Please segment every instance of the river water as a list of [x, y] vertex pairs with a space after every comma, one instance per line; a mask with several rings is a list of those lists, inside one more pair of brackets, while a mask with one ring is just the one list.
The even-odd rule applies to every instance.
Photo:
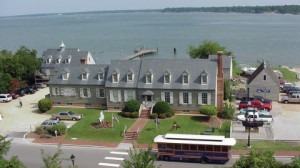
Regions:
[[[62, 39], [67, 47], [90, 51], [98, 63], [104, 63], [116, 59], [121, 59], [129, 55], [133, 54], [133, 50], [138, 46], [143, 46], [149, 49], [158, 49], [158, 54], [153, 56], [148, 56], [149, 59], [154, 58], [170, 59], [189, 58], [187, 51], [190, 45], [200, 45], [205, 39], [214, 41], [232, 51], [237, 59], [238, 63], [256, 65], [263, 59], [274, 65], [300, 66], [300, 15], [266, 14], [215, 13], [176, 13], [144, 12], [138, 12], [134, 13], [84, 13], [48, 15], [39, 16], [5, 17], [0, 18], [0, 50], [5, 49], [15, 51], [22, 45], [38, 51], [38, 55], [41, 56], [43, 51], [49, 48], [58, 48]], [[176, 48], [176, 56], [172, 51]]]

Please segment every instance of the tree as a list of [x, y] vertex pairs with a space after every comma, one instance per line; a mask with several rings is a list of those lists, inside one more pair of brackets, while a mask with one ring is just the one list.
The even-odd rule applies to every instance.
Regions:
[[215, 116], [217, 113], [217, 108], [215, 106], [211, 105], [204, 105], [200, 107], [199, 110], [200, 113], [205, 115], [210, 116], [208, 117]]
[[253, 150], [252, 148], [249, 155], [242, 155], [239, 160], [238, 160], [234, 163], [233, 168], [263, 168], [274, 168], [283, 167], [283, 164], [275, 159], [274, 154], [274, 152], [262, 150], [257, 150], [259, 149]]
[[11, 140], [6, 141], [6, 137], [3, 137], [1, 134], [0, 136], [0, 167], [3, 168], [26, 168], [26, 166], [19, 160], [17, 156], [13, 156], [8, 160], [7, 161], [4, 157], [4, 155], [6, 155], [9, 150], [10, 146]]
[[223, 104], [222, 117], [228, 119], [232, 119], [234, 116], [235, 111], [235, 107], [232, 105], [226, 102]]
[[52, 104], [53, 104], [51, 99], [47, 98], [42, 98], [44, 99], [39, 100], [38, 105], [38, 107], [41, 112], [45, 112], [49, 110], [50, 108], [51, 110]]
[[227, 52], [225, 47], [224, 47], [220, 45], [216, 42], [205, 40], [204, 40], [202, 44], [201, 44], [197, 47], [196, 47], [192, 45], [189, 46], [189, 53], [190, 57], [195, 59], [196, 58], [207, 59], [209, 55], [216, 55], [218, 51], [223, 51], [225, 55], [230, 55], [233, 53], [231, 52]]
[[61, 163], [65, 160], [69, 160], [69, 158], [61, 158], [61, 156], [63, 153], [61, 149], [61, 145], [62, 144], [58, 145], [58, 148], [56, 152], [52, 155], [48, 153], [44, 153], [46, 152], [42, 149], [41, 150], [42, 160], [44, 164], [43, 168], [62, 168]]
[[[125, 168], [156, 168], [156, 165], [155, 167], [154, 163], [157, 158], [157, 157], [152, 155], [152, 147], [150, 146], [149, 145], [147, 150], [143, 149], [138, 149], [135, 147], [131, 148], [129, 152], [129, 157], [131, 158], [127, 160], [127, 159], [123, 161], [122, 166]], [[158, 167], [160, 167], [159, 165]]]

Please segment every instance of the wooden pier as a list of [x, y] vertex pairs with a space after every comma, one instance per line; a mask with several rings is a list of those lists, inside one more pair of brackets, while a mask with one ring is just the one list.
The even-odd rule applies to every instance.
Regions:
[[144, 56], [149, 55], [157, 54], [157, 50], [153, 50], [144, 49], [140, 50], [134, 54], [126, 57], [123, 59], [127, 60], [131, 60], [136, 58], [140, 58]]

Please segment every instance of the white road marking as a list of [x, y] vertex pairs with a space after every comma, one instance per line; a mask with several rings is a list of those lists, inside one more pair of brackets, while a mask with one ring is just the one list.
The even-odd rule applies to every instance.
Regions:
[[102, 166], [106, 166], [115, 167], [119, 167], [121, 165], [117, 164], [104, 163], [100, 163], [97, 165]]
[[112, 157], [106, 157], [103, 159], [116, 160], [120, 160], [120, 161], [124, 160], [124, 158]]
[[127, 155], [129, 154], [126, 152], [118, 152], [112, 151], [109, 153], [114, 154]]

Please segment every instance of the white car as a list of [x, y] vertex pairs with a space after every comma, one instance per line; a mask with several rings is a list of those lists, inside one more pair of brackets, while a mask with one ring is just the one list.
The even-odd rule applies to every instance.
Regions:
[[8, 102], [12, 100], [12, 96], [9, 94], [0, 94], [0, 102]]

